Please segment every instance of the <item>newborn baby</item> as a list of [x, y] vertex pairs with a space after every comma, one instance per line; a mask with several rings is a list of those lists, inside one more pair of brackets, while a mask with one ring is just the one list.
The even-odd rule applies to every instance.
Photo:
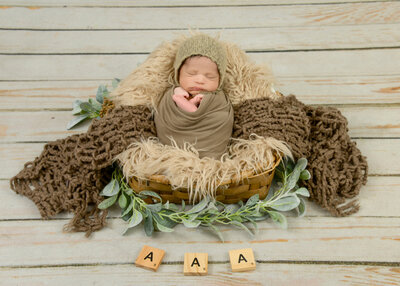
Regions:
[[192, 56], [185, 60], [179, 71], [179, 82], [180, 86], [174, 89], [173, 99], [178, 106], [184, 110], [190, 112], [196, 111], [204, 96], [201, 92], [206, 91], [215, 91], [219, 85], [219, 74], [217, 65], [210, 58], [203, 56]]
[[163, 144], [172, 145], [172, 138], [180, 148], [187, 143], [192, 144], [199, 153], [199, 158], [208, 157], [219, 159], [226, 150], [232, 133], [233, 123], [233, 109], [228, 97], [224, 93], [221, 88], [226, 70], [226, 56], [224, 48], [215, 39], [203, 34], [186, 39], [178, 49], [174, 64], [174, 73], [171, 79], [172, 86], [166, 91], [158, 106], [154, 118], [158, 137]]

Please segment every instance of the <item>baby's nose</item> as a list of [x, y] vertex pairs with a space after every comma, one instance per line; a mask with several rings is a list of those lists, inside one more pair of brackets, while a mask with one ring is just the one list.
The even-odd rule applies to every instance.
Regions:
[[205, 77], [202, 75], [197, 75], [195, 79], [195, 81], [199, 83], [203, 83], [205, 81]]

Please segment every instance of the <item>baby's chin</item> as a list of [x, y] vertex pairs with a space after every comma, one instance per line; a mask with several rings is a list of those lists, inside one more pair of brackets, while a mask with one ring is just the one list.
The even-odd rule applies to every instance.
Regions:
[[215, 90], [192, 90], [194, 91], [190, 91], [190, 94], [194, 96], [205, 92], [211, 92]]
[[193, 95], [197, 95], [201, 93], [202, 92], [204, 91], [197, 90], [193, 90], [195, 91], [190, 91], [190, 94]]

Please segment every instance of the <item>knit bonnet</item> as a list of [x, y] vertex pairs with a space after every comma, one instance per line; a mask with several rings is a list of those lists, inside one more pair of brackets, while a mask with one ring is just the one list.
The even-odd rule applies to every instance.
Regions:
[[226, 54], [224, 47], [215, 39], [207, 35], [203, 34], [199, 34], [191, 37], [187, 39], [180, 45], [176, 54], [174, 65], [174, 79], [176, 83], [179, 83], [179, 71], [181, 66], [187, 58], [198, 55], [207, 57], [213, 61], [217, 65], [220, 77], [218, 89], [221, 88], [223, 81], [225, 76], [227, 63]]

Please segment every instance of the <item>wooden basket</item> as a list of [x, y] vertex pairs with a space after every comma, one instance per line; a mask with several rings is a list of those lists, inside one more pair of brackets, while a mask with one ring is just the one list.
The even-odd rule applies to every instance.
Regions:
[[[220, 184], [216, 191], [216, 200], [226, 204], [238, 203], [241, 199], [244, 202], [253, 195], [259, 194], [260, 199], [264, 199], [267, 195], [274, 175], [275, 169], [280, 162], [280, 157], [276, 156], [275, 159], [275, 163], [272, 168], [259, 172], [256, 174], [243, 172], [238, 180], [234, 178]], [[185, 203], [189, 203], [189, 190], [184, 188], [174, 189], [173, 190], [168, 179], [163, 175], [153, 175], [147, 180], [141, 180], [135, 177], [131, 178], [129, 183], [131, 187], [136, 193], [140, 193], [141, 191], [148, 190], [155, 192], [162, 198], [163, 202], [170, 201], [168, 202], [180, 204], [183, 199]], [[151, 199], [147, 199], [146, 202], [151, 203]]]

